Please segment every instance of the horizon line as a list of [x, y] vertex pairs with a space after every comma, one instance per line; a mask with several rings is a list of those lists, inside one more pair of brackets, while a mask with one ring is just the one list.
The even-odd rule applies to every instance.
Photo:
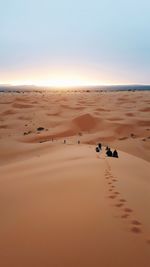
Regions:
[[101, 87], [106, 86], [106, 87], [117, 86], [150, 86], [150, 84], [141, 83], [135, 84], [137, 83], [129, 83], [113, 84], [93, 84], [95, 83], [84, 84], [80, 83], [82, 84], [73, 85], [69, 84], [71, 85], [50, 85], [42, 84], [40, 85], [32, 83], [34, 84], [28, 84], [28, 83], [26, 84], [22, 83], [18, 84], [4, 83], [0, 83], [0, 88], [1, 86], [16, 87], [20, 87], [18, 86], [25, 87], [30, 87], [30, 86], [39, 88], [43, 87], [52, 88], [63, 88], [67, 87], [70, 88], [74, 87], [72, 88], [85, 87], [99, 87], [97, 86]]

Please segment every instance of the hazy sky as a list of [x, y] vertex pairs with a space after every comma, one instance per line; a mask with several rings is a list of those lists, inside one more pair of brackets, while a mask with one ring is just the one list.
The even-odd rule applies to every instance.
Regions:
[[150, 0], [56, 0], [0, 0], [0, 83], [4, 83], [18, 81], [38, 81], [53, 81], [57, 80], [62, 81], [79, 81], [94, 83], [128, 83], [150, 83]]

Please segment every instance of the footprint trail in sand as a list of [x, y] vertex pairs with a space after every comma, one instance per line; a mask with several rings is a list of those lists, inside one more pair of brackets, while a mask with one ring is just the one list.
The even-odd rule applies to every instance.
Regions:
[[[109, 194], [108, 197], [112, 202], [113, 200], [113, 207], [118, 209], [121, 213], [121, 214], [119, 217], [124, 220], [126, 219], [126, 223], [127, 222], [131, 233], [136, 234], [141, 234], [143, 233], [142, 224], [141, 222], [134, 218], [134, 211], [128, 205], [128, 203], [126, 199], [124, 199], [120, 192], [117, 190], [117, 186], [118, 178], [113, 175], [112, 172], [111, 167], [106, 158], [106, 166], [107, 166], [105, 170], [105, 178], [107, 182], [108, 190]], [[147, 244], [149, 244], [150, 246], [150, 240], [148, 239], [146, 239]]]

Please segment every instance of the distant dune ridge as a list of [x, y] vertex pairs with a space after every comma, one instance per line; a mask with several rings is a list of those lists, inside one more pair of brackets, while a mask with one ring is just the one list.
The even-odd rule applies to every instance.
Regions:
[[[150, 179], [149, 175], [150, 165], [150, 91], [135, 91], [119, 91], [115, 92], [83, 90], [61, 91], [42, 91], [0, 92], [0, 99], [0, 246], [0, 266], [13, 267], [45, 267], [49, 266], [68, 267], [146, 267], [150, 266]], [[118, 150], [119, 158], [106, 158], [105, 145]], [[103, 144], [102, 153], [95, 153], [95, 147], [98, 142]]]

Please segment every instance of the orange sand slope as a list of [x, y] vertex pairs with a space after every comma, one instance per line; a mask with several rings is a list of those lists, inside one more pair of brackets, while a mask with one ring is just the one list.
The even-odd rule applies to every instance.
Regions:
[[1, 202], [0, 213], [0, 252], [1, 266], [86, 266], [124, 266], [143, 266], [147, 267], [150, 263], [150, 220], [149, 205], [150, 201], [149, 170], [150, 164], [143, 160], [122, 152], [121, 151], [119, 159], [105, 157], [105, 151], [99, 156], [95, 154], [94, 146], [89, 145], [67, 145], [53, 144], [48, 146], [49, 152], [48, 154], [46, 144], [42, 144], [45, 148], [46, 152], [44, 154], [44, 147], [38, 154], [18, 162], [15, 162], [1, 167], [0, 190]]

